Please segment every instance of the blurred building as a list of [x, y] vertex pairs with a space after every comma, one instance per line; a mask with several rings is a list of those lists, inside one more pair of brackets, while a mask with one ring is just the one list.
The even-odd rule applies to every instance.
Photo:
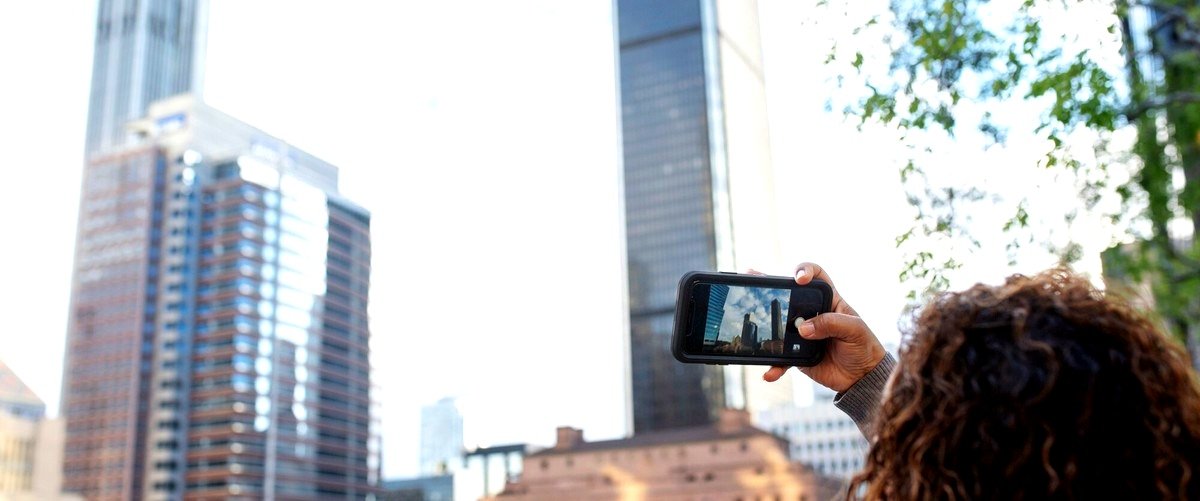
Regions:
[[757, 421], [758, 425], [778, 436], [788, 440], [790, 459], [809, 465], [819, 473], [829, 476], [848, 479], [859, 472], [863, 467], [869, 445], [855, 423], [842, 411], [836, 408], [831, 399], [822, 399], [819, 394], [815, 402], [810, 406], [772, 409], [761, 412]]
[[6, 364], [0, 361], [0, 501], [23, 501], [76, 500], [78, 496], [67, 496], [62, 493], [62, 464], [64, 425], [62, 419], [46, 419], [44, 403], [20, 379]]
[[420, 458], [420, 474], [426, 476], [447, 474], [455, 469], [455, 463], [461, 462], [463, 457], [463, 419], [453, 398], [444, 398], [433, 404], [422, 408], [421, 415]]
[[45, 404], [4, 362], [0, 360], [0, 411], [12, 417], [34, 421], [42, 419], [45, 414]]
[[408, 479], [383, 481], [381, 492], [377, 499], [381, 501], [454, 501], [454, 477], [449, 475], [435, 475]]
[[93, 500], [162, 499], [358, 499], [374, 492], [378, 477], [378, 443], [370, 408], [367, 309], [370, 263], [370, 214], [337, 193], [337, 168], [184, 95], [153, 103], [145, 117], [126, 126], [137, 141], [90, 154], [84, 173], [64, 377], [63, 410], [67, 422], [65, 488]]
[[202, 84], [206, 32], [207, 0], [143, 0], [139, 1], [99, 0], [98, 5], [87, 128], [86, 150], [87, 154], [122, 148], [137, 143], [136, 136], [126, 131], [126, 123], [143, 117], [149, 104], [156, 100], [186, 92], [198, 93]]
[[623, 191], [628, 274], [632, 426], [635, 433], [710, 423], [725, 406], [759, 410], [793, 403], [791, 380], [769, 386], [750, 368], [679, 364], [671, 357], [670, 343], [677, 286], [682, 274], [694, 270], [736, 270], [777, 266], [779, 250], [756, 1], [700, 0], [616, 0], [624, 183]]
[[843, 492], [842, 482], [821, 476], [803, 464], [788, 460], [788, 442], [752, 425], [745, 411], [724, 410], [715, 424], [638, 434], [628, 439], [591, 442], [584, 441], [581, 430], [560, 427], [555, 447], [526, 456], [522, 477], [492, 499], [549, 500], [677, 500], [703, 499], [726, 500], [818, 500], [833, 499]]
[[366, 309], [369, 268], [369, 214], [337, 194], [337, 168], [188, 98], [164, 98], [190, 92], [198, 97], [203, 76], [207, 0], [100, 1], [98, 7], [85, 162], [66, 353], [62, 406], [66, 422], [65, 488], [91, 499], [297, 499], [362, 498], [378, 480], [378, 440], [372, 431], [368, 381]]
[[526, 444], [508, 444], [473, 448], [464, 455], [463, 469], [455, 474], [455, 498], [461, 501], [475, 500], [498, 495], [511, 483], [516, 481], [522, 474], [525, 459], [531, 448]]

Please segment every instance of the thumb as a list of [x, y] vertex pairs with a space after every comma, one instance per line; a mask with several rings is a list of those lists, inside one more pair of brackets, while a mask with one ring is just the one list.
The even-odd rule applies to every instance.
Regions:
[[824, 313], [807, 320], [797, 318], [796, 323], [797, 328], [803, 338], [815, 340], [832, 338], [850, 342], [861, 342], [870, 337], [870, 330], [863, 320], [857, 316], [839, 313]]

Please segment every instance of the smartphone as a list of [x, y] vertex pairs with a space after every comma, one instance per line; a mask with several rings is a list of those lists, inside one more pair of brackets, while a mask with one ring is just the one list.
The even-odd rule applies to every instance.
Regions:
[[798, 366], [813, 366], [820, 362], [825, 350], [825, 340], [808, 340], [801, 338], [795, 324], [797, 318], [812, 318], [818, 314], [830, 311], [833, 293], [831, 285], [817, 279], [802, 287], [789, 277], [737, 274], [726, 272], [688, 272], [680, 281], [676, 306], [672, 350], [676, 360], [686, 363]]

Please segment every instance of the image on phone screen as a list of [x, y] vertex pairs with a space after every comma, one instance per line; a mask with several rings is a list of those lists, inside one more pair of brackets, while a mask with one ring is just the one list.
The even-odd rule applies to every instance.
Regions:
[[809, 318], [818, 314], [822, 305], [822, 297], [820, 291], [814, 291], [701, 283], [696, 285], [699, 298], [707, 297], [701, 352], [705, 354], [753, 356], [782, 356], [806, 354], [808, 349], [802, 341], [793, 321], [798, 317]]

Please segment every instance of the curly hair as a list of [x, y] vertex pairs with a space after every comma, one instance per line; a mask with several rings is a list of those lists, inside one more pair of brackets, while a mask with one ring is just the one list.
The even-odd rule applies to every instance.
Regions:
[[851, 482], [848, 498], [878, 499], [1200, 499], [1200, 387], [1184, 350], [1128, 305], [1101, 292], [1067, 270], [1054, 269], [1032, 277], [1013, 275], [1001, 286], [977, 285], [965, 291], [941, 295], [921, 311], [890, 383], [890, 389], [875, 419], [876, 438], [862, 471]]

